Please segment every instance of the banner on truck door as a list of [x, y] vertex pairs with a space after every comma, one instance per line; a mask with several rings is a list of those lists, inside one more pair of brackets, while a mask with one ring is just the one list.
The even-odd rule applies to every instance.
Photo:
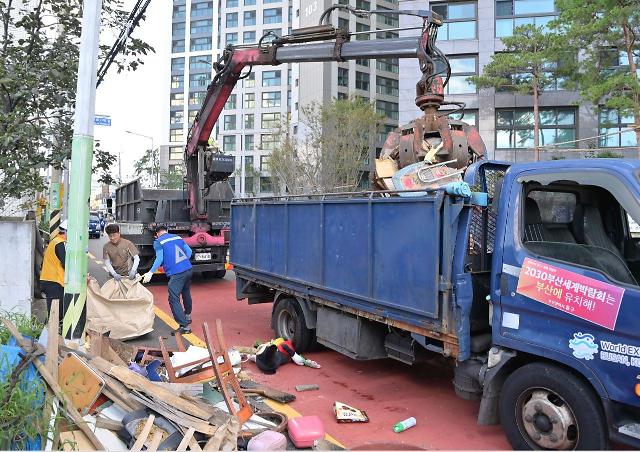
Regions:
[[518, 281], [517, 293], [533, 299], [537, 301], [588, 321], [613, 330], [615, 326], [620, 306], [625, 289], [591, 278], [533, 259], [525, 258]]

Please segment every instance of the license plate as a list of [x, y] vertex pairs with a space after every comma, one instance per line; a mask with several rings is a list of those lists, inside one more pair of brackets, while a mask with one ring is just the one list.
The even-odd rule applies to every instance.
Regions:
[[198, 261], [204, 261], [211, 260], [211, 253], [196, 253], [195, 256], [195, 260]]

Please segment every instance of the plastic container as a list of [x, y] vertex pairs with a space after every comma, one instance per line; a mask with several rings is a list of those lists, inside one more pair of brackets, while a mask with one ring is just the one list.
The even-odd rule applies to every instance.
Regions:
[[324, 438], [325, 434], [323, 423], [318, 416], [304, 416], [291, 419], [288, 422], [288, 428], [289, 436], [291, 440], [297, 448], [306, 448], [313, 447], [319, 439]]
[[399, 433], [408, 429], [416, 425], [416, 421], [415, 417], [411, 417], [409, 418], [397, 423], [393, 426], [393, 430], [395, 433]]
[[247, 446], [247, 451], [270, 450], [286, 450], [287, 442], [286, 436], [281, 433], [272, 431], [265, 431], [251, 438]]

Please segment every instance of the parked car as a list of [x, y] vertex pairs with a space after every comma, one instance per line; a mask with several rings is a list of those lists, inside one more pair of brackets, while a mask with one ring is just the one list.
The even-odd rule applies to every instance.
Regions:
[[92, 238], [100, 238], [102, 233], [101, 223], [100, 218], [96, 215], [91, 214], [89, 218], [89, 237]]

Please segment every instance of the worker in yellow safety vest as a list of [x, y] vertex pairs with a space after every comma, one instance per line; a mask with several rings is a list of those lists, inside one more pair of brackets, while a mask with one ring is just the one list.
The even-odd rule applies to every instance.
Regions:
[[64, 294], [64, 272], [66, 248], [67, 220], [63, 220], [60, 224], [59, 229], [59, 234], [52, 239], [45, 250], [42, 268], [40, 276], [41, 287], [46, 296], [48, 313], [51, 309], [52, 300], [59, 299], [59, 304], [60, 322], [62, 322], [63, 314], [62, 306]]

